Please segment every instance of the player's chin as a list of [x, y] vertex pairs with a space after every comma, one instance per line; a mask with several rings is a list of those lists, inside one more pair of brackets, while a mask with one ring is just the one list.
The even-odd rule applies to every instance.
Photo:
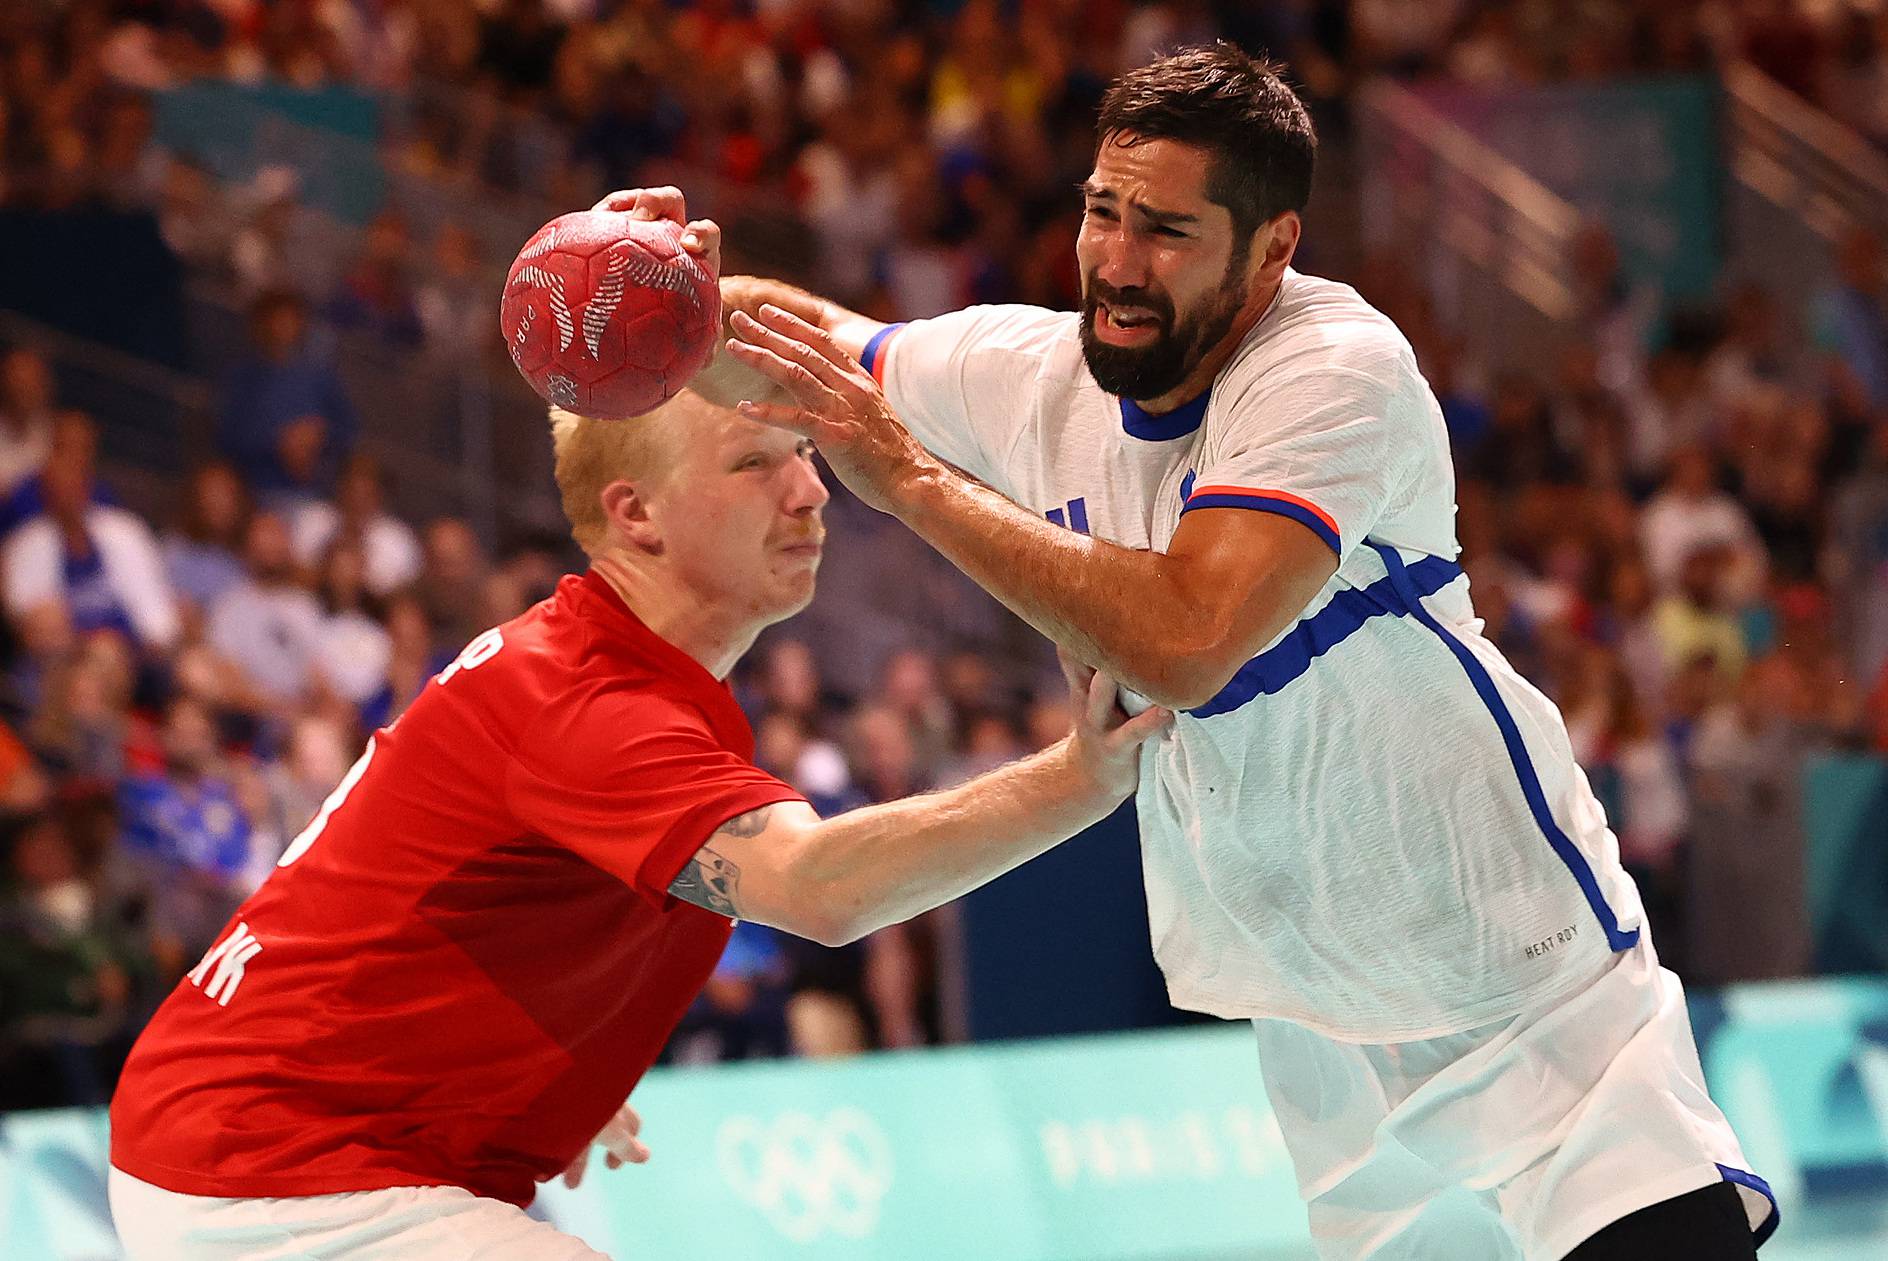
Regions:
[[774, 597], [771, 602], [778, 617], [784, 618], [802, 611], [813, 599], [816, 588], [816, 576], [821, 558], [816, 554], [810, 557], [790, 556], [785, 563], [776, 565], [771, 593]]

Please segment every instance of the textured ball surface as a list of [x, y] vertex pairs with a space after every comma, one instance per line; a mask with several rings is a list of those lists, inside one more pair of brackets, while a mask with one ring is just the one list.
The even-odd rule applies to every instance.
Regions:
[[716, 278], [701, 259], [683, 249], [679, 224], [638, 219], [617, 211], [584, 211], [561, 216], [542, 227], [523, 248], [509, 271], [501, 303], [501, 329], [512, 360], [537, 393], [550, 403], [585, 416], [619, 418], [645, 413], [682, 389], [713, 355], [720, 330], [720, 303]]

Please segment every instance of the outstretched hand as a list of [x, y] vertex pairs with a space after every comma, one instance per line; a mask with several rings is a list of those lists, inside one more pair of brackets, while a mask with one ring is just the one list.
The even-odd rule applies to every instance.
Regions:
[[642, 1164], [650, 1160], [650, 1149], [637, 1138], [642, 1124], [639, 1114], [626, 1102], [599, 1133], [577, 1156], [562, 1174], [564, 1186], [575, 1189], [580, 1184], [586, 1171], [592, 1147], [598, 1145], [605, 1147], [606, 1168], [617, 1169], [628, 1163]]
[[792, 400], [786, 403], [745, 401], [738, 408], [743, 415], [812, 440], [836, 474], [862, 501], [888, 512], [898, 489], [908, 478], [938, 466], [897, 419], [876, 380], [823, 330], [773, 303], [761, 304], [757, 316], [738, 310], [731, 315], [728, 351], [740, 362], [783, 388]]
[[1173, 725], [1174, 711], [1155, 705], [1130, 718], [1117, 705], [1118, 685], [1113, 678], [1084, 665], [1058, 646], [1058, 660], [1071, 691], [1071, 703], [1075, 718], [1069, 749], [1076, 764], [1093, 779], [1098, 792], [1122, 800], [1138, 788], [1140, 748], [1144, 742]]

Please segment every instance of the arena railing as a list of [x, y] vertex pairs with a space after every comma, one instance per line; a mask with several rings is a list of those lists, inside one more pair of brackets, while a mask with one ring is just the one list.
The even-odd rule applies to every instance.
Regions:
[[190, 458], [210, 445], [215, 397], [213, 388], [203, 380], [27, 318], [17, 312], [0, 310], [0, 343], [38, 350], [53, 368], [59, 406], [87, 412], [99, 426], [100, 456], [115, 492], [133, 509], [161, 516], [176, 503], [175, 487]]
[[1406, 88], [1381, 79], [1362, 88], [1357, 101], [1362, 231], [1367, 246], [1374, 251], [1392, 250], [1417, 261], [1447, 323], [1510, 362], [1528, 361], [1558, 341], [1560, 325], [1573, 316], [1572, 248], [1582, 220], [1574, 207]]
[[1833, 243], [1849, 225], [1862, 223], [1888, 237], [1888, 158], [1862, 135], [1743, 61], [1728, 65], [1723, 72], [1729, 169], [1736, 182], [1816, 232], [1825, 242]]

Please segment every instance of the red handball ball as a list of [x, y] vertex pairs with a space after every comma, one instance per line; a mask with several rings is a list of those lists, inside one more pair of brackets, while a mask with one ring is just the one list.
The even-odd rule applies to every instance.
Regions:
[[720, 303], [717, 280], [703, 260], [683, 249], [679, 224], [637, 219], [624, 212], [591, 210], [564, 215], [545, 225], [530, 239], [510, 268], [501, 303], [501, 329], [512, 360], [535, 391], [549, 403], [588, 417], [623, 418], [647, 412], [680, 391], [713, 355], [720, 332]]

